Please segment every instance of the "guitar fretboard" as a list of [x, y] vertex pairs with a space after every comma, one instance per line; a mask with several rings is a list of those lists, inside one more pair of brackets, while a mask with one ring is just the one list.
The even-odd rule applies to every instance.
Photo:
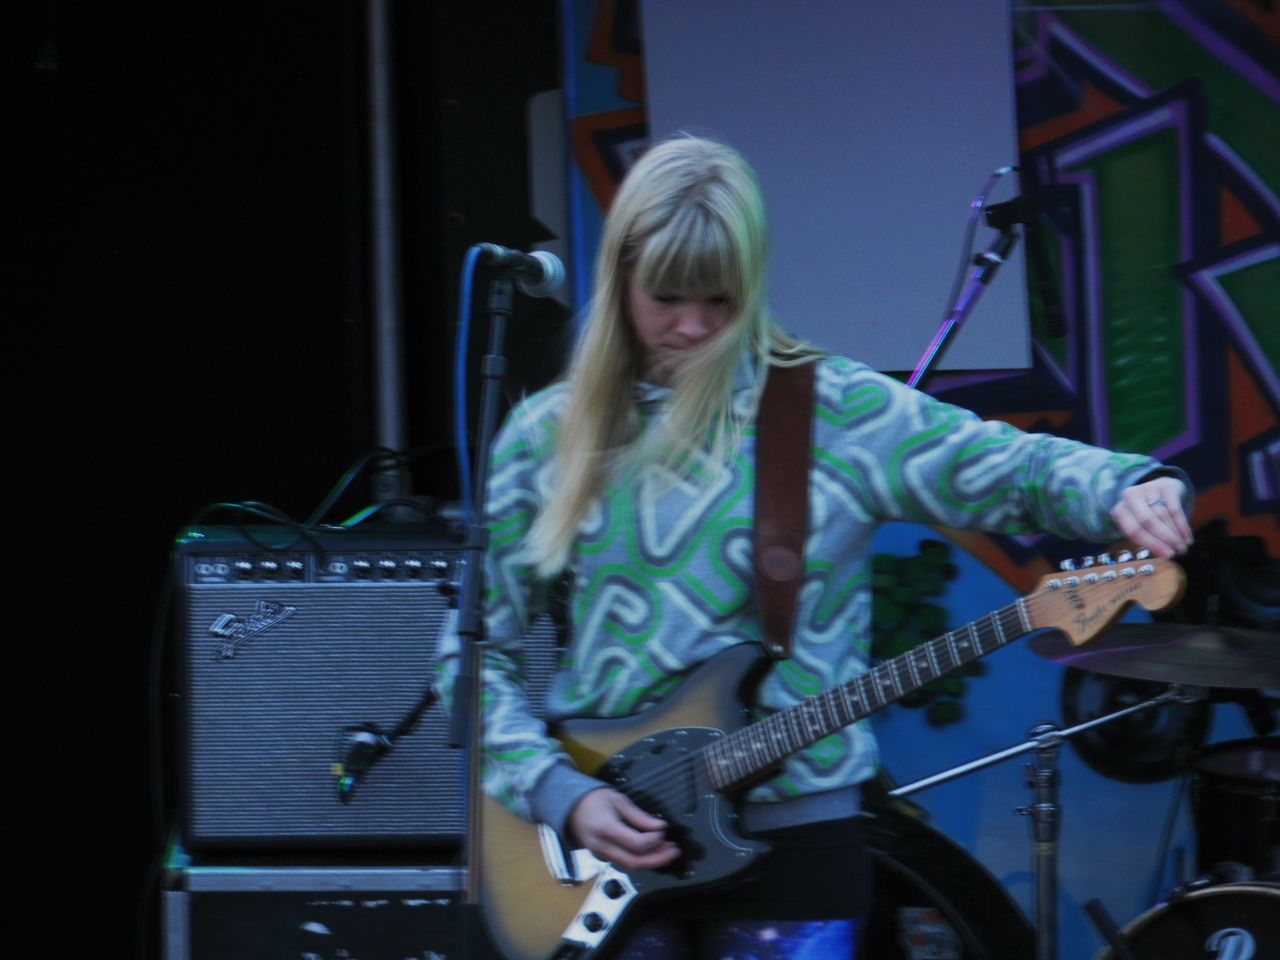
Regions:
[[714, 742], [702, 751], [711, 785], [719, 791], [747, 782], [778, 764], [782, 759], [893, 702], [936, 679], [1034, 630], [1022, 598], [1015, 602], [882, 663], [856, 677]]

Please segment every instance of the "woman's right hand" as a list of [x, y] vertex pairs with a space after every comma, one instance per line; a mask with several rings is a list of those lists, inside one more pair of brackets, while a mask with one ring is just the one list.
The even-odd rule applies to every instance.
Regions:
[[597, 857], [625, 869], [654, 869], [672, 862], [680, 854], [679, 847], [665, 837], [666, 821], [646, 813], [627, 797], [612, 788], [604, 787], [585, 794], [571, 812], [567, 823], [574, 841], [589, 850]]

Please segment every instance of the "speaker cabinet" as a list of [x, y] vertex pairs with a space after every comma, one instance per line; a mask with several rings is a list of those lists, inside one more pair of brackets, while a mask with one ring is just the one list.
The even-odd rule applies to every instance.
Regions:
[[[174, 876], [175, 888], [162, 892], [162, 947], [165, 960], [273, 960], [277, 958], [358, 958], [373, 960], [459, 956], [464, 929], [461, 925], [463, 871], [455, 868], [284, 868], [239, 866], [234, 868], [195, 868]], [[470, 951], [472, 956], [497, 956], [487, 951]]]
[[[439, 636], [453, 616], [438, 581], [457, 581], [463, 561], [461, 550], [437, 530], [301, 535], [291, 529], [200, 527], [182, 532], [174, 550], [175, 577], [179, 586], [184, 842], [189, 849], [442, 846], [456, 844], [465, 826], [464, 751], [447, 747], [449, 717], [438, 702], [369, 769], [343, 803], [334, 765], [344, 760], [354, 728], [372, 727], [389, 734], [419, 705], [432, 680]], [[532, 698], [537, 710], [558, 655], [556, 626], [545, 616], [526, 639]]]

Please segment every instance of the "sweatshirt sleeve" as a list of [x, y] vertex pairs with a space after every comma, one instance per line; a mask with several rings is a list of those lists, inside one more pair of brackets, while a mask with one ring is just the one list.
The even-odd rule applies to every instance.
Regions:
[[[519, 816], [563, 829], [563, 821], [577, 799], [599, 783], [577, 772], [530, 706], [526, 685], [526, 663], [522, 641], [530, 625], [544, 609], [549, 585], [538, 578], [521, 553], [525, 537], [544, 501], [554, 443], [554, 410], [558, 392], [553, 388], [529, 398], [511, 412], [493, 444], [488, 485], [487, 522], [489, 541], [485, 559], [484, 612], [486, 639], [482, 695], [484, 719], [483, 788]], [[452, 621], [441, 636], [436, 687], [446, 705], [450, 705], [459, 662], [459, 639]]]
[[1065, 537], [1103, 543], [1121, 536], [1109, 515], [1123, 489], [1159, 472], [1182, 479], [1188, 502], [1192, 488], [1184, 473], [1143, 455], [1119, 453], [1049, 434], [1025, 433], [999, 420], [983, 420], [970, 411], [937, 400], [860, 365], [838, 360], [839, 370], [828, 384], [819, 414], [845, 420], [840, 443], [829, 452], [853, 480], [870, 512], [880, 519], [897, 519], [1008, 534], [1045, 531]]

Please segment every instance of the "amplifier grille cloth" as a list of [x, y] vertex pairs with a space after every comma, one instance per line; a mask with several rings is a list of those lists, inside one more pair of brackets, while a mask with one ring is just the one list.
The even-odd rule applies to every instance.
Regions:
[[[446, 602], [431, 583], [187, 584], [184, 615], [187, 647], [186, 695], [187, 841], [194, 846], [232, 841], [327, 840], [364, 844], [407, 840], [455, 842], [465, 826], [463, 752], [446, 747], [449, 718], [439, 702], [373, 767], [345, 804], [338, 802], [333, 764], [338, 758], [343, 727], [373, 722], [388, 734], [419, 700], [430, 678], [438, 636], [448, 613]], [[226, 613], [247, 619], [261, 601], [297, 607], [294, 613], [243, 643], [229, 660], [216, 657], [222, 643], [209, 628]], [[532, 700], [539, 711], [557, 654], [555, 625], [544, 616], [525, 639]]]

